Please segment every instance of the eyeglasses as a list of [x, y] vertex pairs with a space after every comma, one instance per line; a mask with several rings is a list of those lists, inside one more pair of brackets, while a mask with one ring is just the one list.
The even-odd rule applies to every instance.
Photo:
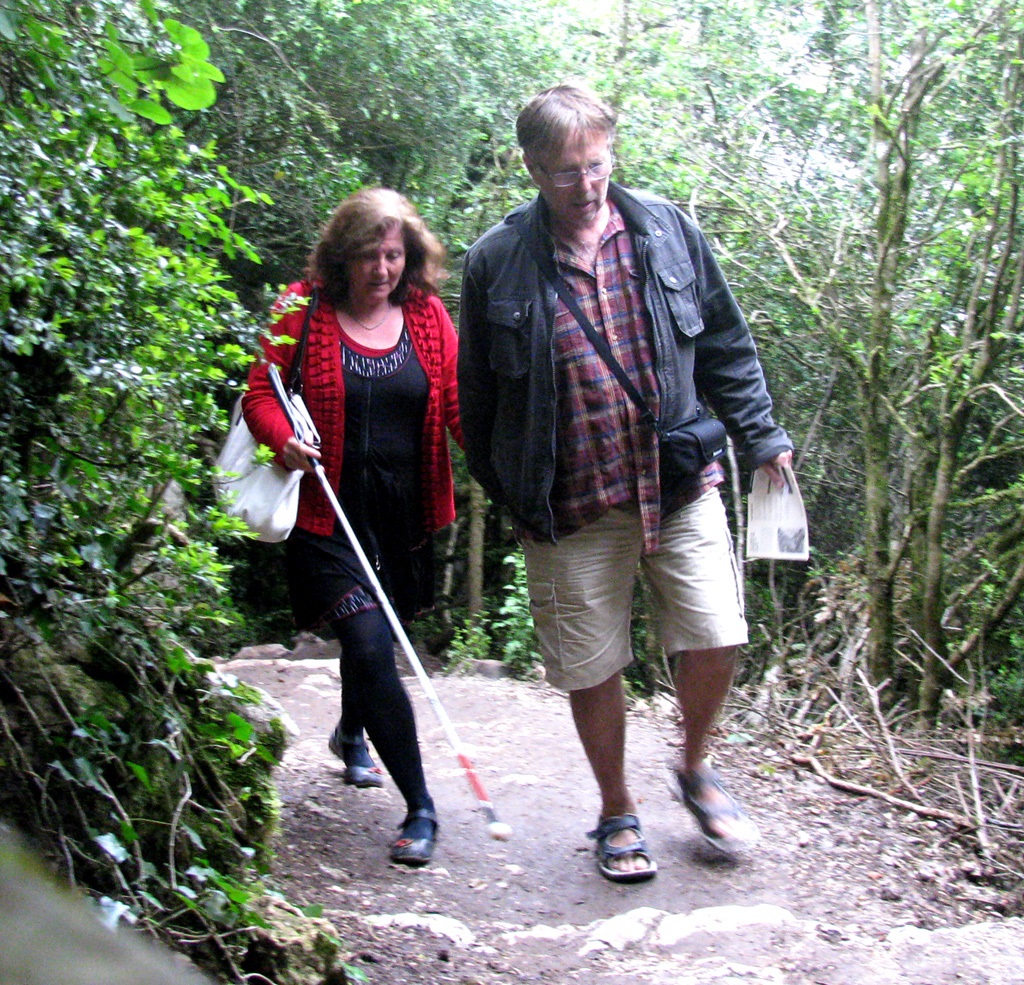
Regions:
[[600, 180], [611, 174], [614, 161], [611, 157], [606, 161], [599, 162], [581, 170], [573, 169], [552, 173], [538, 163], [534, 162], [536, 167], [557, 187], [571, 187], [584, 177], [593, 180]]

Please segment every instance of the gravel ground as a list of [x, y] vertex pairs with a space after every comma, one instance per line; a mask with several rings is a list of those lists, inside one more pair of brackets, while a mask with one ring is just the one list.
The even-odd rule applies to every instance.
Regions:
[[339, 708], [337, 662], [310, 648], [253, 648], [219, 668], [264, 689], [285, 708], [299, 731], [278, 772], [284, 814], [273, 877], [288, 899], [301, 905], [320, 904], [346, 946], [347, 962], [375, 985], [531, 982], [818, 985], [1024, 983], [1024, 922], [999, 915], [1007, 909], [996, 891], [971, 881], [978, 862], [940, 825], [876, 801], [839, 792], [794, 765], [780, 742], [731, 730], [728, 714], [714, 743], [716, 765], [761, 827], [762, 842], [744, 858], [726, 860], [703, 845], [689, 816], [669, 797], [666, 766], [676, 737], [669, 708], [640, 707], [629, 714], [628, 764], [646, 834], [660, 869], [654, 881], [630, 886], [615, 885], [598, 876], [587, 831], [595, 824], [599, 804], [596, 787], [575, 736], [564, 697], [546, 686], [478, 676], [434, 676], [434, 684], [503, 821], [514, 827], [511, 841], [492, 841], [469, 785], [415, 679], [406, 681], [416, 708], [425, 765], [442, 824], [433, 863], [413, 871], [389, 864], [386, 851], [404, 811], [390, 778], [383, 789], [359, 790], [343, 785], [341, 764], [325, 746]]

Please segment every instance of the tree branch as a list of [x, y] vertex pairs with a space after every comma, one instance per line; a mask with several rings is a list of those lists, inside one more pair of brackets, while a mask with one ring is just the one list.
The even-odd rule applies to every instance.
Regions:
[[817, 775], [837, 789], [863, 796], [879, 799], [889, 804], [925, 817], [946, 821], [961, 829], [972, 831], [977, 827], [972, 821], [965, 817], [951, 812], [904, 800], [867, 786], [842, 780], [828, 773], [813, 755], [807, 756], [795, 754], [790, 757], [795, 764], [808, 767]]

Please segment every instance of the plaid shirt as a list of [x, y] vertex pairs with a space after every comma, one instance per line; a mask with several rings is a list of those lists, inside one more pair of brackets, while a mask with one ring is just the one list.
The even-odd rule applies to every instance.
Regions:
[[[641, 413], [587, 338], [572, 313], [559, 300], [554, 325], [555, 371], [560, 427], [557, 444], [555, 477], [551, 495], [556, 537], [563, 537], [600, 518], [611, 508], [632, 501], [640, 508], [646, 553], [657, 548], [661, 513], [657, 442], [653, 429], [640, 423]], [[565, 247], [556, 243], [556, 261], [583, 312], [608, 342], [613, 354], [655, 415], [660, 411], [649, 320], [642, 299], [632, 243], [620, 211], [609, 202], [612, 214], [600, 240], [595, 266], [589, 270]], [[670, 506], [677, 509], [723, 479], [724, 474], [717, 464], [703, 472], [691, 495]]]

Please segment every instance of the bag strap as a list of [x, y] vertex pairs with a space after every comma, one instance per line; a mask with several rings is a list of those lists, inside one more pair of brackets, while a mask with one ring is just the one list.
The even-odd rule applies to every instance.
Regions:
[[319, 289], [314, 285], [312, 287], [304, 318], [302, 330], [295, 351], [291, 365], [287, 383], [287, 390], [289, 394], [302, 393], [301, 369], [308, 338], [310, 325], [313, 314], [318, 306], [319, 298]]
[[558, 272], [552, 259], [544, 255], [532, 229], [524, 229], [522, 222], [513, 222], [514, 227], [545, 277], [550, 281], [560, 299], [577, 321], [587, 337], [629, 397], [642, 413], [642, 420], [660, 433], [660, 425], [650, 408], [613, 354], [605, 338], [598, 333], [579, 305], [564, 279]]

